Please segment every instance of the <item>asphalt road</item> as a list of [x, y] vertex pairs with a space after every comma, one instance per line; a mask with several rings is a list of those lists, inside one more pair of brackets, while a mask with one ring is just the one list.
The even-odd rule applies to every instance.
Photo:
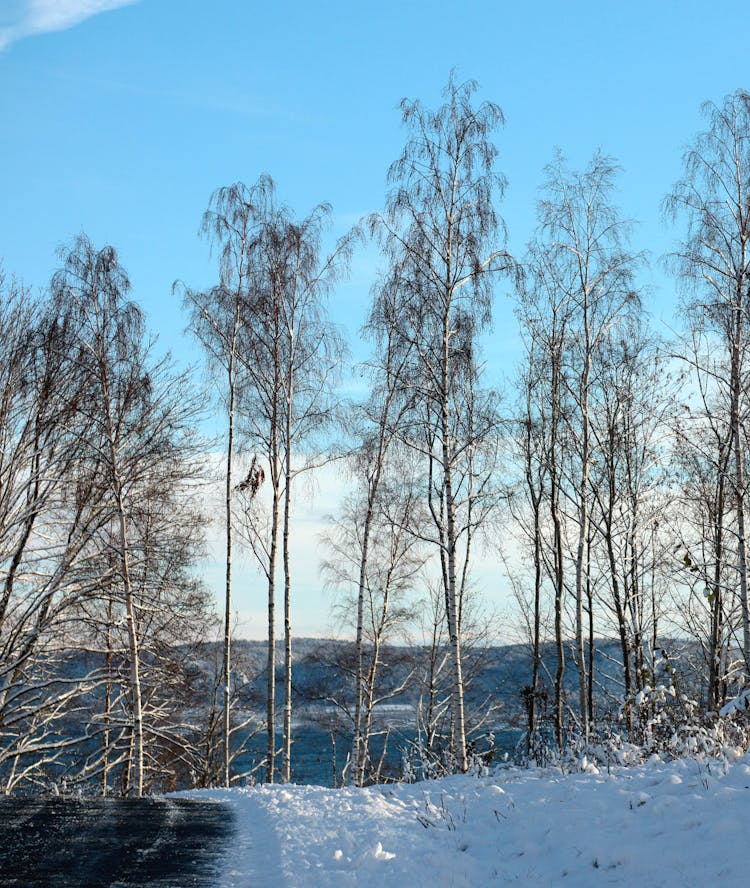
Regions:
[[185, 799], [48, 799], [11, 797], [0, 799], [0, 886], [10, 888], [128, 888], [132, 886], [157, 886], [161, 888], [218, 888], [222, 854], [233, 833], [232, 813], [223, 804]]

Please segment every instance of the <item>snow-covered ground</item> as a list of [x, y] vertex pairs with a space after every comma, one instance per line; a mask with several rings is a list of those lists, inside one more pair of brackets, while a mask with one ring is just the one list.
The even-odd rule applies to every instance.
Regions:
[[363, 888], [476, 888], [495, 885], [544, 886], [680, 886], [740, 886], [750, 884], [750, 763], [749, 754], [730, 765], [692, 760], [665, 763], [655, 759], [641, 766], [568, 774], [552, 770], [499, 770], [485, 777], [459, 776], [433, 782], [338, 790], [309, 786], [259, 786], [241, 790], [190, 792], [190, 796], [226, 801], [235, 811], [237, 833], [230, 850], [221, 885], [260, 888], [350, 887]]

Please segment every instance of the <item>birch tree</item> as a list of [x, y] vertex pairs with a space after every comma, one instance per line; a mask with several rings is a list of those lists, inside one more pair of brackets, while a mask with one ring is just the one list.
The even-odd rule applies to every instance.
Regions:
[[[687, 627], [703, 649], [708, 677], [707, 704], [717, 712], [725, 702], [729, 686], [738, 672], [745, 671], [741, 663], [738, 671], [733, 650], [741, 620], [737, 621], [736, 578], [732, 540], [734, 508], [730, 483], [731, 441], [732, 436], [726, 400], [727, 392], [715, 384], [714, 376], [726, 379], [725, 354], [717, 360], [711, 341], [694, 331], [689, 350], [683, 350], [693, 367], [702, 367], [703, 373], [691, 372], [688, 378], [697, 380], [697, 394], [675, 422], [675, 456], [682, 521], [676, 523], [675, 533], [682, 559], [678, 576], [689, 577], [688, 586], [695, 593], [682, 609]], [[701, 588], [695, 590], [695, 579], [701, 580]]]
[[[261, 401], [265, 407], [266, 428], [255, 428], [249, 437], [266, 445], [269, 461], [274, 462], [272, 481], [281, 484], [281, 535], [283, 579], [284, 677], [283, 739], [281, 778], [286, 783], [291, 780], [292, 717], [292, 606], [291, 527], [294, 481], [303, 473], [310, 472], [328, 460], [326, 436], [333, 420], [336, 399], [334, 389], [344, 348], [340, 335], [328, 319], [324, 302], [332, 286], [347, 269], [356, 232], [342, 236], [328, 255], [322, 252], [322, 240], [330, 215], [330, 207], [322, 203], [301, 221], [294, 220], [288, 207], [278, 205], [265, 221], [259, 256], [259, 287], [248, 315], [249, 339], [255, 347], [245, 356], [250, 382], [247, 393], [249, 412]], [[275, 493], [271, 528], [273, 539], [277, 539], [279, 501]], [[264, 356], [258, 354], [268, 337], [272, 344]], [[268, 774], [273, 779], [273, 757], [269, 757]], [[269, 603], [269, 632], [271, 623], [271, 608]], [[268, 578], [273, 576], [269, 561]], [[269, 711], [270, 722], [275, 716]]]
[[514, 437], [520, 462], [516, 491], [511, 495], [511, 508], [514, 520], [524, 543], [531, 550], [532, 590], [530, 596], [524, 595], [522, 582], [514, 582], [514, 591], [521, 607], [532, 648], [532, 681], [523, 691], [528, 720], [527, 755], [533, 757], [537, 748], [540, 704], [544, 701], [542, 649], [543, 596], [546, 565], [543, 534], [546, 524], [545, 494], [547, 490], [550, 465], [549, 440], [550, 410], [554, 410], [555, 405], [539, 398], [546, 390], [542, 382], [547, 356], [541, 343], [528, 328], [532, 320], [528, 315], [522, 318], [522, 333], [524, 337], [525, 357], [518, 379], [519, 413], [514, 428]]
[[143, 793], [143, 720], [140, 675], [141, 668], [135, 596], [131, 577], [131, 556], [125, 486], [129, 482], [124, 473], [122, 444], [126, 424], [127, 409], [138, 404], [147, 394], [140, 366], [131, 362], [128, 353], [131, 347], [138, 344], [142, 331], [140, 314], [134, 304], [124, 301], [131, 284], [111, 247], [98, 252], [84, 236], [79, 236], [70, 252], [64, 258], [64, 267], [53, 279], [53, 291], [59, 301], [66, 300], [78, 317], [77, 338], [80, 364], [84, 367], [91, 400], [89, 409], [93, 420], [89, 445], [95, 458], [101, 461], [103, 482], [112, 502], [115, 527], [112, 544], [117, 557], [117, 571], [125, 604], [129, 650], [130, 701], [132, 717], [131, 746], [129, 762], [132, 773], [127, 781], [126, 792], [140, 797]]
[[[445, 103], [433, 112], [419, 102], [401, 101], [402, 118], [409, 135], [404, 151], [388, 172], [390, 188], [385, 214], [371, 219], [371, 228], [378, 233], [388, 263], [400, 269], [399, 300], [392, 321], [403, 346], [414, 350], [411, 379], [417, 405], [408, 439], [427, 461], [429, 506], [434, 522], [433, 541], [439, 554], [452, 663], [452, 749], [458, 768], [468, 768], [461, 648], [461, 596], [462, 572], [458, 549], [462, 524], [458, 514], [459, 501], [468, 502], [457, 485], [468, 483], [472, 473], [461, 470], [483, 430], [476, 426], [471, 439], [457, 437], [457, 422], [467, 410], [466, 392], [477, 384], [475, 353], [477, 335], [490, 321], [493, 276], [510, 266], [509, 256], [502, 248], [502, 227], [494, 208], [494, 199], [502, 193], [504, 182], [495, 171], [496, 148], [489, 139], [502, 120], [501, 109], [488, 101], [475, 108], [471, 101], [477, 86], [472, 82], [458, 84], [452, 74], [444, 93]], [[463, 528], [473, 526], [470, 518], [465, 518]]]
[[84, 731], [62, 732], [60, 725], [67, 712], [80, 708], [83, 694], [95, 690], [99, 678], [93, 672], [76, 681], [66, 680], [60, 669], [70, 654], [70, 626], [75, 624], [81, 600], [93, 591], [91, 543], [103, 519], [98, 488], [85, 482], [81, 467], [80, 426], [75, 420], [84, 392], [71, 345], [67, 320], [12, 281], [4, 281], [0, 273], [0, 788], [8, 794], [21, 784], [43, 780], [80, 743]]
[[419, 488], [408, 454], [395, 455], [383, 437], [383, 426], [379, 423], [362, 450], [354, 455], [353, 477], [354, 491], [345, 501], [339, 514], [326, 536], [328, 555], [321, 568], [327, 583], [341, 595], [334, 610], [344, 626], [354, 624], [353, 707], [345, 703], [344, 707], [352, 725], [352, 758], [350, 768], [354, 785], [363, 785], [374, 770], [370, 762], [370, 742], [378, 703], [403, 691], [412, 676], [410, 671], [397, 686], [386, 685], [381, 678], [385, 668], [382, 653], [387, 645], [402, 641], [414, 614], [416, 594], [424, 561], [420, 542], [415, 532], [424, 518]]
[[[406, 467], [404, 456], [393, 458], [403, 431], [403, 421], [411, 406], [411, 396], [405, 389], [403, 376], [411, 355], [411, 348], [402, 348], [393, 323], [394, 312], [398, 303], [398, 276], [397, 272], [389, 275], [376, 290], [370, 317], [365, 329], [376, 342], [376, 356], [366, 368], [373, 384], [369, 400], [351, 412], [358, 439], [352, 458], [352, 472], [356, 486], [352, 499], [345, 507], [346, 516], [339, 520], [338, 530], [328, 538], [335, 557], [327, 561], [325, 569], [330, 584], [338, 586], [345, 585], [356, 558], [355, 657], [352, 770], [356, 785], [363, 785], [368, 755], [368, 726], [371, 722], [379, 650], [386, 637], [386, 630], [396, 622], [389, 611], [393, 576], [399, 573], [401, 560], [407, 561], [406, 579], [413, 573], [415, 562], [409, 555], [414, 542], [406, 540], [408, 518], [414, 511], [408, 493], [405, 501], [398, 499], [405, 488], [395, 480], [393, 466]], [[404, 506], [404, 513], [397, 521], [387, 518], [397, 500]], [[369, 666], [365, 665], [368, 640], [372, 651]], [[393, 545], [383, 545], [383, 536], [390, 536]], [[396, 585], [401, 592], [406, 581], [402, 578]]]
[[595, 448], [593, 472], [591, 522], [595, 532], [593, 566], [602, 578], [599, 600], [606, 613], [613, 613], [623, 662], [624, 712], [629, 731], [633, 729], [633, 698], [647, 683], [653, 685], [654, 661], [659, 621], [665, 610], [654, 590], [663, 577], [660, 565], [663, 533], [658, 533], [660, 520], [665, 529], [665, 489], [669, 482], [666, 466], [671, 451], [678, 380], [672, 376], [662, 345], [650, 335], [644, 319], [636, 315], [611, 330], [604, 339], [601, 357], [600, 381], [595, 394], [596, 421], [591, 425]]
[[550, 575], [555, 591], [555, 634], [558, 659], [555, 682], [555, 730], [557, 743], [562, 744], [563, 721], [564, 635], [564, 598], [568, 587], [572, 589], [574, 617], [574, 654], [578, 672], [578, 714], [582, 737], [588, 738], [593, 683], [591, 679], [592, 657], [587, 662], [585, 636], [588, 631], [591, 654], [593, 611], [590, 561], [593, 472], [596, 458], [596, 393], [602, 383], [602, 360], [611, 331], [623, 323], [638, 304], [633, 275], [641, 258], [627, 248], [630, 223], [621, 216], [611, 200], [617, 169], [612, 160], [597, 154], [582, 173], [569, 170], [560, 154], [548, 167], [543, 196], [538, 208], [539, 230], [530, 252], [527, 281], [521, 288], [521, 317], [529, 339], [534, 344], [534, 364], [547, 366], [547, 374], [535, 374], [538, 393], [533, 400], [537, 405], [549, 404], [546, 426], [546, 496], [552, 528]]
[[726, 375], [714, 373], [711, 364], [691, 362], [696, 374], [710, 377], [712, 386], [722, 393], [719, 403], [724, 405], [729, 429], [727, 477], [734, 513], [732, 532], [735, 542], [735, 567], [741, 612], [742, 648], [746, 675], [750, 675], [750, 612], [748, 598], [746, 520], [747, 516], [746, 418], [748, 407], [748, 321], [750, 306], [750, 95], [741, 89], [727, 96], [721, 105], [707, 103], [704, 108], [708, 128], [696, 136], [685, 155], [683, 177], [675, 185], [665, 203], [666, 210], [674, 218], [684, 219], [687, 229], [686, 236], [673, 257], [677, 273], [685, 287], [686, 311], [694, 330], [707, 336], [721, 349]]
[[[553, 253], [538, 243], [533, 243], [525, 265], [525, 274], [519, 278], [519, 313], [526, 350], [526, 364], [523, 371], [526, 389], [521, 422], [523, 427], [521, 435], [525, 482], [525, 492], [532, 510], [534, 552], [553, 586], [554, 636], [556, 663], [554, 682], [554, 733], [558, 748], [562, 748], [564, 732], [564, 680], [566, 667], [565, 644], [564, 603], [567, 586], [567, 551], [564, 508], [565, 466], [564, 454], [568, 447], [564, 417], [570, 413], [569, 395], [564, 384], [564, 360], [567, 347], [570, 312], [566, 297], [556, 286], [552, 263]], [[539, 632], [536, 616], [540, 595], [541, 571], [535, 571], [535, 639]]]
[[[230, 786], [231, 738], [231, 646], [233, 532], [234, 522], [233, 498], [234, 494], [238, 402], [243, 382], [243, 371], [247, 364], [243, 359], [243, 326], [255, 283], [253, 264], [260, 232], [273, 197], [273, 182], [263, 176], [252, 189], [239, 182], [213, 192], [201, 224], [201, 232], [217, 252], [219, 261], [219, 283], [205, 292], [184, 288], [184, 303], [190, 313], [190, 328], [206, 350], [210, 367], [221, 380], [219, 386], [227, 417], [226, 449], [224, 475], [225, 573], [224, 596], [223, 668], [223, 785]], [[274, 647], [269, 636], [269, 652]]]
[[[69, 319], [71, 348], [83, 388], [74, 419], [82, 450], [82, 483], [100, 491], [104, 512], [99, 534], [111, 571], [117, 604], [122, 606], [127, 638], [128, 692], [130, 719], [124, 783], [124, 792], [140, 797], [144, 791], [145, 727], [141, 648], [159, 601], [153, 599], [154, 589], [163, 589], [163, 579], [154, 585], [147, 574], [155, 568], [153, 532], [155, 523], [142, 520], [159, 504], [172, 512], [173, 520], [181, 520], [178, 492], [195, 474], [188, 458], [190, 429], [197, 410], [184, 380], [171, 372], [167, 361], [154, 361], [139, 307], [128, 299], [130, 283], [112, 246], [97, 250], [83, 234], [62, 254], [63, 264], [52, 280], [54, 306]], [[162, 544], [171, 536], [162, 528], [158, 538]], [[185, 544], [172, 534], [177, 547]], [[177, 550], [166, 545], [163, 552]], [[164, 601], [161, 606], [175, 608]]]
[[[273, 181], [264, 175], [250, 189], [241, 182], [218, 192], [222, 199], [211, 218], [215, 235], [223, 246], [223, 294], [230, 293], [231, 313], [217, 306], [215, 312], [201, 308], [205, 323], [213, 324], [210, 336], [216, 339], [215, 318], [223, 318], [227, 332], [221, 335], [223, 361], [236, 377], [231, 402], [242, 443], [248, 454], [246, 475], [237, 484], [227, 481], [227, 504], [236, 493], [242, 500], [240, 527], [266, 579], [268, 608], [266, 780], [272, 783], [276, 772], [276, 608], [278, 573], [283, 572], [284, 692], [282, 779], [291, 779], [292, 645], [291, 620], [291, 528], [294, 478], [324, 463], [325, 436], [333, 416], [333, 388], [344, 343], [327, 318], [324, 304], [327, 293], [347, 266], [355, 234], [342, 236], [328, 255], [322, 253], [322, 241], [330, 216], [330, 207], [321, 203], [303, 220], [295, 221], [289, 208], [277, 201]], [[231, 525], [231, 512], [228, 504], [227, 521]]]

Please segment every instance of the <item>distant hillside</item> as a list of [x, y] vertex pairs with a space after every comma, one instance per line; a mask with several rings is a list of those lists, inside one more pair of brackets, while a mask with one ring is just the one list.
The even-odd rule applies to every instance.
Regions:
[[[353, 707], [354, 646], [352, 642], [323, 639], [300, 638], [293, 642], [293, 701], [297, 718], [321, 721], [326, 713]], [[533, 675], [530, 646], [516, 644], [467, 649], [465, 653], [465, 673], [468, 705], [478, 712], [492, 707], [494, 724], [507, 726], [523, 726], [525, 720], [522, 689], [530, 684]], [[384, 702], [379, 709], [393, 719], [408, 719], [425, 691], [424, 678], [427, 669], [428, 649], [418, 646], [387, 646], [381, 651], [378, 695]], [[237, 691], [237, 706], [246, 713], [256, 711], [261, 719], [265, 713], [266, 675], [266, 642], [237, 639], [233, 646], [233, 677]], [[191, 689], [190, 708], [208, 706], [221, 670], [221, 644], [208, 641], [188, 650], [181, 649], [177, 658], [181, 662]], [[616, 711], [623, 694], [620, 646], [615, 639], [598, 639], [595, 644], [595, 677], [598, 701]], [[696, 645], [672, 640], [662, 642], [686, 689], [700, 697], [700, 688], [695, 687], [689, 663]], [[103, 657], [91, 654], [72, 657], [64, 665], [65, 677], [78, 678], [103, 665]], [[542, 692], [546, 691], [551, 708], [557, 659], [553, 643], [543, 645]], [[578, 671], [569, 644], [566, 649], [565, 689], [572, 702], [577, 694]], [[283, 647], [278, 645], [276, 670], [277, 700], [281, 701], [283, 693]]]
[[[515, 644], [466, 649], [465, 669], [469, 704], [478, 708], [493, 704], [496, 723], [511, 726], [522, 726], [525, 718], [521, 690], [530, 684], [532, 676], [532, 659], [530, 646]], [[293, 688], [295, 709], [311, 716], [337, 705], [343, 707], [351, 703], [352, 676], [354, 669], [354, 646], [352, 642], [323, 639], [300, 638], [293, 642]], [[381, 653], [381, 676], [380, 695], [387, 698], [393, 713], [400, 707], [413, 710], [423, 690], [418, 674], [424, 671], [428, 650], [418, 646], [386, 646]], [[242, 640], [234, 643], [235, 676], [243, 683], [242, 704], [248, 708], [262, 708], [266, 685], [266, 642]], [[620, 643], [613, 639], [597, 639], [595, 643], [595, 679], [598, 697], [616, 709], [623, 695]], [[663, 640], [662, 645], [669, 650], [670, 658], [687, 686], [696, 694], [688, 661], [696, 649], [690, 643]], [[546, 689], [551, 706], [557, 658], [553, 643], [543, 645], [542, 686]], [[565, 690], [572, 700], [577, 692], [578, 673], [570, 642], [566, 647]], [[279, 643], [277, 654], [277, 692], [282, 694], [283, 650]], [[217, 645], [205, 645], [201, 656], [206, 660], [218, 655]]]

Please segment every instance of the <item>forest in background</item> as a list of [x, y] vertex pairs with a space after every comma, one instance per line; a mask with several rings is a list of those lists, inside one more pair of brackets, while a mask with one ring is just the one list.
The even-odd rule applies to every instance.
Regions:
[[[746, 530], [750, 295], [750, 95], [740, 90], [705, 108], [706, 127], [691, 142], [663, 208], [683, 233], [666, 262], [683, 296], [677, 334], [668, 342], [652, 330], [640, 277], [646, 258], [629, 247], [632, 223], [616, 205], [617, 163], [600, 153], [576, 171], [558, 154], [544, 171], [537, 228], [523, 257], [507, 252], [496, 139], [504, 118], [498, 105], [477, 101], [475, 84], [450, 78], [438, 109], [403, 100], [404, 149], [389, 169], [384, 206], [324, 251], [330, 207], [322, 203], [301, 219], [279, 200], [270, 176], [217, 189], [200, 229], [218, 261], [216, 284], [207, 291], [176, 283], [192, 331], [205, 352], [209, 383], [160, 357], [113, 246], [95, 246], [81, 233], [63, 251], [47, 292], [34, 296], [7, 273], [0, 283], [0, 780], [4, 793], [50, 788], [64, 766], [68, 786], [138, 796], [161, 787], [171, 771], [195, 785], [227, 785], [243, 776], [231, 769], [249, 729], [266, 731], [266, 753], [258, 779], [289, 781], [293, 775], [294, 691], [292, 520], [304, 478], [336, 460], [350, 487], [321, 549], [323, 579], [336, 597], [339, 626], [353, 641], [339, 648], [335, 704], [352, 740], [346, 779], [362, 786], [378, 773], [370, 752], [379, 705], [417, 686], [413, 726], [431, 773], [467, 771], [492, 701], [471, 694], [471, 678], [490, 642], [510, 631], [487, 620], [472, 586], [472, 561], [480, 550], [492, 552], [511, 586], [528, 647], [528, 678], [521, 690], [529, 760], [601, 741], [675, 750], [745, 740], [743, 706], [750, 663]], [[326, 297], [346, 274], [352, 254], [367, 239], [382, 253], [363, 336], [371, 349], [361, 371], [369, 392], [357, 402], [339, 396], [345, 343], [326, 311]], [[211, 444], [199, 434], [209, 397], [222, 415], [226, 581], [220, 616], [199, 576], [206, 527], [205, 491], [212, 480]], [[252, 555], [269, 607], [264, 667], [246, 670], [232, 650], [232, 562], [238, 546]], [[485, 379], [480, 342], [491, 343], [492, 302], [500, 286], [514, 290], [523, 358], [515, 385], [501, 396]], [[195, 661], [202, 642], [218, 634], [217, 654], [196, 685]], [[616, 645], [605, 689], [595, 655]], [[394, 669], [394, 654], [408, 643], [420, 654]], [[250, 684], [259, 704], [251, 711], [234, 703]]]

